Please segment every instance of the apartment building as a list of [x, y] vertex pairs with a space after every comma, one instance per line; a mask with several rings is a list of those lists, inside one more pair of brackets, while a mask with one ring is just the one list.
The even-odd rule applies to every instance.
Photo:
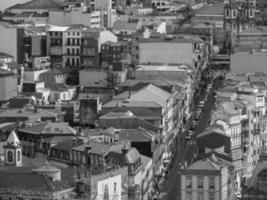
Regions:
[[181, 181], [180, 179], [181, 186], [181, 200], [225, 200], [231, 197], [233, 188], [233, 183], [232, 176], [233, 170], [231, 167], [231, 158], [216, 152], [211, 152], [201, 156], [185, 169], [181, 170]]
[[66, 64], [65, 56], [66, 54], [66, 31], [70, 28], [67, 26], [51, 26], [48, 30], [48, 38], [50, 45], [49, 43], [50, 48], [49, 49], [49, 53], [53, 64], [54, 63], [56, 65], [62, 65], [64, 68]]
[[73, 67], [79, 67], [81, 62], [81, 45], [82, 31], [83, 29], [87, 29], [88, 28], [82, 25], [72, 25], [66, 32], [66, 66]]

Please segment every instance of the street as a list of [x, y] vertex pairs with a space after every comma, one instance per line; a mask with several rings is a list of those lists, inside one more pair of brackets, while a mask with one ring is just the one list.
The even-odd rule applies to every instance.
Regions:
[[[207, 101], [206, 101], [198, 123], [194, 132], [194, 136], [192, 140], [193, 142], [189, 144], [187, 144], [183, 139], [180, 143], [179, 147], [177, 147], [177, 151], [178, 153], [174, 162], [172, 169], [170, 169], [168, 176], [164, 182], [162, 183], [161, 190], [161, 194], [158, 199], [167, 200], [180, 200], [180, 177], [179, 172], [181, 168], [182, 164], [183, 166], [186, 161], [189, 165], [193, 159], [197, 149], [196, 140], [196, 136], [202, 132], [207, 128], [209, 121], [210, 114], [215, 105], [216, 97], [213, 95], [216, 90], [222, 86], [223, 80], [221, 79], [216, 79], [208, 95]], [[200, 99], [199, 97], [198, 101], [203, 100], [203, 95], [205, 95], [205, 90], [200, 94]]]

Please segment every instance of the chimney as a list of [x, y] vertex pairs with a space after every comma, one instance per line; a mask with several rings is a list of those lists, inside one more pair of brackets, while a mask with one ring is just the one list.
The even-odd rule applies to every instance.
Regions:
[[130, 147], [128, 142], [124, 141], [124, 143], [123, 141], [124, 145], [122, 149], [122, 153], [125, 155], [128, 151]]

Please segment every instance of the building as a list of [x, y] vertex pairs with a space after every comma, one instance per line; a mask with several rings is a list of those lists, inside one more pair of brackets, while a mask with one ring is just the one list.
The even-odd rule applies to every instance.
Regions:
[[113, 29], [113, 33], [117, 36], [120, 41], [128, 41], [132, 36], [132, 34], [136, 33], [140, 28], [141, 30], [141, 22], [139, 22], [136, 20], [132, 21], [116, 21], [114, 24]]
[[1, 87], [0, 92], [0, 101], [2, 102], [7, 101], [13, 97], [17, 95], [17, 85], [18, 81], [16, 76], [13, 72], [2, 69], [0, 69], [0, 83]]
[[266, 158], [266, 154], [262, 154], [259, 160], [251, 177], [246, 178], [243, 184], [244, 184], [242, 188], [243, 188], [242, 193], [242, 198], [250, 200], [255, 199], [266, 199], [267, 195], [266, 188], [266, 165], [267, 167]]
[[68, 123], [60, 122], [59, 123], [53, 122], [44, 122], [25, 127], [23, 127], [18, 130], [18, 137], [19, 137], [22, 144], [23, 155], [29, 156], [33, 156], [37, 153], [49, 154], [48, 153], [51, 147], [52, 146], [48, 145], [46, 141], [55, 137], [60, 137], [58, 138], [65, 139], [68, 135], [71, 139], [71, 137], [77, 135], [77, 130], [73, 129], [75, 128], [70, 127]]
[[203, 23], [210, 24], [216, 27], [221, 29], [224, 28], [224, 9], [225, 5], [222, 3], [218, 4], [209, 4], [195, 11], [195, 15], [192, 17], [191, 21], [195, 24], [199, 23]]
[[[245, 1], [247, 2], [237, 2], [227, 3], [225, 6], [224, 13], [225, 11], [225, 27], [232, 30], [233, 33], [237, 33], [235, 34], [237, 35], [244, 30], [245, 30], [254, 26], [255, 11], [256, 9], [255, 5], [251, 2], [249, 1]], [[232, 26], [232, 28], [229, 27]]]
[[266, 59], [266, 55], [267, 53], [264, 51], [245, 50], [245, 51], [236, 52], [230, 56], [230, 70], [238, 74], [252, 72], [261, 72], [266, 73], [266, 68], [264, 67], [267, 60]]
[[216, 152], [212, 152], [207, 154], [201, 158], [199, 158], [187, 167], [181, 171], [181, 199], [184, 200], [190, 199], [193, 200], [208, 199], [212, 200], [227, 199], [232, 197], [233, 193], [233, 183], [232, 176], [233, 170], [231, 164], [231, 159], [224, 155]]
[[45, 82], [45, 85], [56, 84], [61, 84], [65, 83], [67, 78], [68, 78], [70, 72], [69, 70], [59, 69], [54, 69], [50, 70], [43, 72], [39, 75], [39, 81], [44, 82]]
[[101, 45], [106, 42], [110, 41], [111, 42], [116, 42], [118, 41], [117, 36], [116, 36], [111, 32], [107, 30], [103, 29], [95, 29], [91, 28], [93, 29], [84, 30], [82, 33], [81, 50], [81, 64], [83, 68], [94, 67], [99, 66], [100, 62], [99, 64], [100, 59], [99, 54], [101, 51]]
[[129, 55], [128, 44], [127, 42], [116, 42], [116, 43], [108, 41], [108, 42], [103, 43], [101, 46], [101, 66], [105, 67], [106, 68], [109, 66], [113, 66], [114, 64], [119, 62], [123, 60], [123, 59], [127, 59], [127, 55]]
[[86, 87], [107, 88], [112, 88], [126, 81], [127, 70], [121, 71], [112, 71], [108, 69], [89, 69], [91, 68], [79, 71], [79, 83], [82, 87]]
[[140, 41], [138, 46], [139, 50], [139, 64], [151, 64], [155, 63], [162, 64], [187, 64], [191, 66], [194, 66], [196, 62], [200, 61], [204, 57], [203, 53], [204, 51], [203, 41], [199, 38], [194, 38], [189, 36], [189, 38], [185, 36], [180, 36], [174, 37], [176, 36], [156, 37], [154, 38], [150, 36], [150, 38], [145, 38]]
[[244, 50], [248, 50], [247, 51], [255, 49], [264, 49], [266, 48], [267, 38], [266, 30], [267, 30], [265, 26], [254, 26], [247, 29], [246, 29], [239, 33], [238, 37], [235, 38], [233, 46], [233, 51], [236, 52]]
[[22, 44], [21, 46], [23, 35], [23, 29], [12, 26], [5, 22], [1, 22], [0, 25], [0, 35], [1, 33], [0, 41], [1, 45], [0, 47], [0, 51], [8, 54], [14, 57], [14, 61], [18, 63], [22, 63], [23, 62], [22, 51]]
[[50, 55], [52, 62], [55, 65], [63, 66], [64, 67], [66, 63], [66, 60], [65, 55], [67, 55], [66, 48], [67, 43], [66, 32], [69, 28], [68, 26], [51, 26], [48, 30], [49, 51], [49, 55]]
[[32, 122], [47, 121], [49, 120], [53, 122], [62, 121], [63, 119], [63, 113], [59, 111], [53, 110], [47, 110], [35, 109], [35, 107], [31, 105], [27, 105], [23, 107], [25, 108], [15, 108], [11, 109], [11, 108], [6, 109], [2, 109], [0, 115], [0, 121], [3, 122]]
[[13, 130], [8, 137], [6, 143], [3, 148], [4, 148], [4, 154], [5, 156], [4, 161], [6, 166], [14, 166], [18, 167], [22, 166], [22, 147], [20, 141], [17, 136], [15, 132]]

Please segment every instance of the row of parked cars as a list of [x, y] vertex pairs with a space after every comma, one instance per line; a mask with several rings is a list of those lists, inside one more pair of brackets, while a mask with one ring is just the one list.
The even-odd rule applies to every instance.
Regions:
[[193, 135], [194, 130], [195, 130], [202, 113], [205, 106], [205, 104], [208, 99], [209, 94], [212, 87], [212, 83], [208, 83], [206, 88], [204, 92], [204, 96], [199, 102], [193, 115], [191, 119], [191, 123], [192, 122], [190, 127], [188, 131], [187, 129], [185, 136], [185, 139], [190, 140], [192, 140], [191, 139]]

